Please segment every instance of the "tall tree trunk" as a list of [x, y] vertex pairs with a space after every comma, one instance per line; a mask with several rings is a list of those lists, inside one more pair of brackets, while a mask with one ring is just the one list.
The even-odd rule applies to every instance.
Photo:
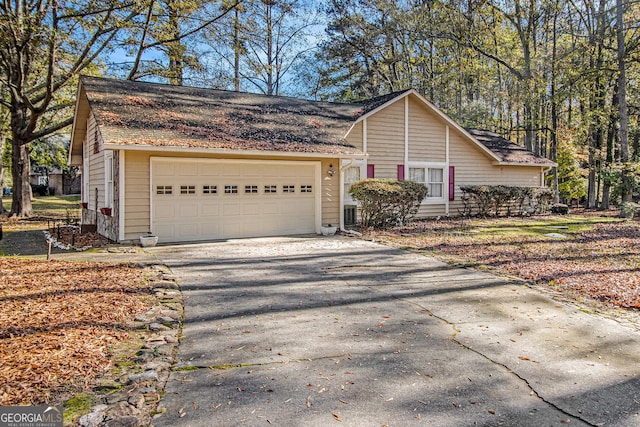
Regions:
[[233, 39], [234, 61], [234, 90], [239, 93], [240, 90], [240, 62], [241, 50], [240, 37], [239, 6], [236, 6], [234, 11], [233, 30]]
[[274, 69], [273, 46], [273, 33], [272, 12], [273, 6], [269, 3], [265, 1], [266, 24], [266, 28], [267, 36], [266, 34], [267, 52], [267, 68], [266, 72], [267, 76], [267, 95], [274, 95], [274, 83], [273, 79]]
[[618, 84], [615, 84], [609, 120], [606, 143], [606, 155], [604, 168], [602, 168], [605, 172], [600, 209], [604, 210], [608, 210], [610, 207], [611, 173], [614, 160], [613, 156], [614, 150], [617, 119], [618, 119], [618, 113], [619, 91]]
[[3, 161], [4, 157], [4, 153], [6, 145], [6, 135], [0, 132], [0, 214], [5, 214], [6, 210], [3, 205], [2, 197], [4, 193], [4, 165]]
[[12, 163], [12, 172], [13, 184], [12, 203], [11, 216], [28, 217], [32, 215], [31, 189], [29, 181], [30, 173], [29, 144], [25, 143], [16, 143], [15, 138], [13, 142]]
[[[550, 95], [551, 107], [551, 112], [550, 153], [550, 159], [555, 162], [557, 162], [557, 150], [558, 146], [557, 142], [558, 120], [556, 88], [557, 68], [556, 69], [557, 51], [557, 18], [558, 14], [557, 9], [554, 9], [552, 40], [552, 52], [551, 75]], [[554, 203], [559, 203], [559, 186], [558, 173], [557, 166], [552, 168], [552, 183], [554, 194]]]
[[178, 4], [175, 2], [168, 2], [167, 4], [169, 16], [168, 26], [171, 34], [176, 40], [171, 42], [167, 45], [169, 61], [169, 76], [170, 84], [181, 86], [183, 85], [184, 62], [185, 52], [185, 47], [180, 40], [181, 35], [180, 26], [180, 19], [178, 11]]
[[620, 158], [622, 165], [622, 185], [623, 191], [622, 198], [623, 202], [631, 202], [633, 190], [632, 185], [632, 178], [628, 169], [629, 155], [629, 148], [628, 125], [629, 120], [626, 96], [626, 76], [624, 28], [623, 13], [623, 0], [616, 0], [616, 26], [618, 73], [619, 129]]

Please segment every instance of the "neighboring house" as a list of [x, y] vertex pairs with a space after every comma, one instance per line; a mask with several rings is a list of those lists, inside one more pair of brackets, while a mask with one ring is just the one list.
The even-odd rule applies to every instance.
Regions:
[[47, 185], [49, 189], [49, 195], [56, 196], [70, 194], [79, 194], [81, 191], [81, 179], [79, 175], [72, 176], [64, 174], [60, 168], [52, 168], [35, 166], [32, 169], [30, 176], [30, 184], [37, 186]]
[[116, 241], [131, 241], [150, 231], [159, 236], [161, 242], [191, 241], [240, 237], [319, 233], [321, 225], [342, 226], [354, 213], [348, 191], [351, 183], [366, 177], [411, 179], [425, 183], [430, 191], [420, 211], [420, 216], [455, 215], [461, 207], [459, 184], [544, 185], [544, 171], [554, 164], [488, 132], [473, 133], [467, 132], [414, 90], [398, 92], [357, 104], [339, 104], [216, 90], [97, 78], [81, 77], [79, 88], [68, 163], [82, 167], [83, 224], [95, 224], [100, 233]]

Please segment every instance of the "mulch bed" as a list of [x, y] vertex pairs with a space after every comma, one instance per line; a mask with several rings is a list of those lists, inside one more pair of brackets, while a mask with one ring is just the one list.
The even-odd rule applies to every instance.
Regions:
[[74, 248], [89, 248], [87, 247], [95, 248], [107, 246], [113, 242], [107, 238], [95, 232], [88, 232], [80, 233], [80, 227], [74, 226], [61, 226], [48, 229], [50, 236], [63, 245], [70, 246]]
[[119, 264], [87, 263], [73, 263], [57, 261], [41, 261], [0, 257], [0, 390], [0, 405], [31, 405], [58, 401], [61, 394], [80, 390], [89, 386], [97, 375], [112, 364], [112, 348], [130, 337], [132, 322], [136, 315], [149, 309], [150, 288], [146, 285], [142, 269]]

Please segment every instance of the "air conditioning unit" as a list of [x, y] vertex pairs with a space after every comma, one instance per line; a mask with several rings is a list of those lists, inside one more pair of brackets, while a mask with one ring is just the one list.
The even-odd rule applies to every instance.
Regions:
[[357, 206], [345, 206], [344, 209], [344, 224], [347, 225], [355, 225], [357, 222]]

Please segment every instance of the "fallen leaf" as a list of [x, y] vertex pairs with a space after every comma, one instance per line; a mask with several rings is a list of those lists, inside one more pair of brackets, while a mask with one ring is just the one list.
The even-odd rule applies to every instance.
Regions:
[[340, 422], [342, 422], [342, 420], [340, 416], [334, 413], [331, 415], [335, 418], [334, 419]]

